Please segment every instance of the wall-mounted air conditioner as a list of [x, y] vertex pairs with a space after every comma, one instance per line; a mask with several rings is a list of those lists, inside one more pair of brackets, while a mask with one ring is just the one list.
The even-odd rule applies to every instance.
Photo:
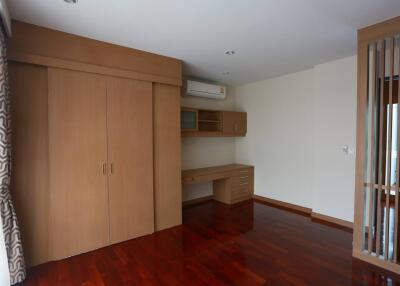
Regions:
[[189, 80], [186, 81], [185, 90], [185, 95], [190, 96], [195, 96], [208, 98], [215, 99], [225, 99], [226, 95], [226, 87], [224, 86], [211, 84], [197, 81]]

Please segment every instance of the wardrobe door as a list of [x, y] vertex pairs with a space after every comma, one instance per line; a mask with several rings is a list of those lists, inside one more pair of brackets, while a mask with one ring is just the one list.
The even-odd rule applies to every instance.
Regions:
[[48, 76], [46, 67], [14, 62], [9, 62], [12, 122], [12, 167], [11, 188], [12, 196], [16, 210], [23, 240], [24, 253], [27, 266], [34, 266], [48, 261], [48, 220], [49, 216], [48, 209], [49, 205], [48, 176], [48, 96], [47, 92], [48, 86]]
[[181, 143], [180, 120], [180, 88], [175, 86], [155, 83], [153, 85], [154, 139], [154, 168], [155, 184], [154, 188], [155, 198], [155, 230], [157, 231], [182, 224], [182, 202], [181, 179]]
[[109, 169], [110, 238], [112, 243], [118, 242], [154, 232], [153, 176], [152, 106], [152, 84], [148, 82], [114, 78], [109, 78], [107, 92], [107, 117]]
[[106, 108], [106, 81], [104, 77], [86, 73], [49, 68], [49, 161], [50, 215], [50, 259], [59, 259], [98, 248], [109, 244], [108, 196], [106, 167], [107, 153]]

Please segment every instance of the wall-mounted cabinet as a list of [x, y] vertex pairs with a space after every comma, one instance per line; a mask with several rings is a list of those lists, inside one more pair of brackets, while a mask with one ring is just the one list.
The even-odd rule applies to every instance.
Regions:
[[247, 113], [243, 112], [222, 111], [222, 115], [223, 127], [222, 131], [225, 136], [245, 136], [247, 131]]
[[199, 109], [183, 107], [181, 110], [181, 131], [182, 137], [238, 137], [245, 136], [247, 131], [247, 113], [243, 112], [226, 111], [222, 111]]

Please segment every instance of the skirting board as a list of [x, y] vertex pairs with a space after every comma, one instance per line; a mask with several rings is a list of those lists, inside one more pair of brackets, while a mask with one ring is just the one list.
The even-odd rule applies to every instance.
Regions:
[[352, 222], [340, 219], [325, 215], [314, 212], [311, 213], [311, 218], [314, 219], [319, 220], [343, 227], [350, 229], [353, 229], [353, 224]]
[[353, 230], [353, 223], [351, 222], [336, 218], [321, 214], [312, 211], [312, 209], [284, 202], [277, 200], [272, 199], [257, 195], [254, 195], [253, 198], [257, 201], [264, 203], [270, 204], [275, 206], [293, 211], [302, 213], [308, 216], [312, 219], [326, 223], [336, 226], [340, 228], [345, 228], [349, 230]]
[[213, 195], [208, 196], [204, 197], [203, 197], [190, 200], [184, 201], [182, 202], [182, 206], [184, 207], [193, 205], [198, 204], [212, 200], [213, 200]]
[[253, 195], [253, 198], [257, 201], [263, 202], [266, 203], [282, 208], [298, 212], [305, 214], [309, 216], [311, 215], [312, 211], [312, 209], [297, 205], [288, 203], [281, 201], [265, 197], [257, 195]]

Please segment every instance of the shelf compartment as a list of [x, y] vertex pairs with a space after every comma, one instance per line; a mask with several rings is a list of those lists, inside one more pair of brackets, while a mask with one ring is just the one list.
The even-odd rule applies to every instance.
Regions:
[[218, 122], [222, 121], [222, 112], [218, 111], [208, 110], [199, 110], [198, 113], [198, 117], [199, 121], [218, 121]]
[[221, 122], [215, 122], [203, 121], [199, 121], [199, 126], [198, 124], [199, 131], [211, 131], [209, 132], [218, 131], [222, 131], [222, 126]]

